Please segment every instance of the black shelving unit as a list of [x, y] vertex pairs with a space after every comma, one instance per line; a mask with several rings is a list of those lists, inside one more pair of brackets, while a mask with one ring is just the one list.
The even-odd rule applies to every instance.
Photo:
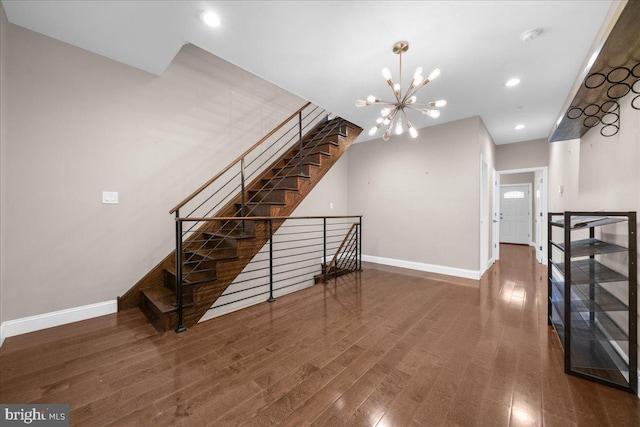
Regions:
[[[636, 394], [638, 387], [637, 354], [637, 251], [636, 212], [550, 212], [548, 218], [548, 322], [557, 332], [564, 349], [565, 359], [565, 373], [594, 381]], [[627, 241], [612, 243], [614, 238]]]

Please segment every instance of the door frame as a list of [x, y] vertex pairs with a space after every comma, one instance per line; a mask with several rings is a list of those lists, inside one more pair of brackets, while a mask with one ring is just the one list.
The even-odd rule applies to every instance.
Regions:
[[490, 204], [489, 192], [490, 187], [489, 182], [490, 174], [489, 165], [485, 158], [481, 154], [480, 163], [480, 234], [479, 268], [481, 276], [494, 262], [493, 256], [490, 260], [488, 248], [489, 246], [490, 229], [491, 225], [489, 212]]
[[[500, 198], [499, 207], [501, 202], [502, 194], [502, 188], [515, 187], [527, 187], [528, 195], [528, 210], [529, 214], [528, 227], [528, 241], [526, 244], [530, 246], [535, 247], [535, 243], [532, 239], [533, 233], [533, 219], [535, 215], [533, 207], [533, 187], [531, 183], [520, 183], [518, 184], [502, 184], [499, 188], [499, 194]], [[500, 240], [498, 235], [498, 243], [501, 243]]]
[[[540, 182], [539, 182], [541, 193], [539, 210], [535, 213], [539, 222], [540, 220], [542, 233], [536, 234], [535, 251], [536, 249], [536, 258], [542, 265], [547, 265], [547, 231], [548, 195], [548, 166], [540, 167], [513, 169], [497, 171], [494, 183], [494, 196], [500, 185], [501, 175], [531, 172], [541, 172]], [[500, 204], [500, 197], [493, 197], [493, 212], [494, 217], [493, 222], [493, 241], [494, 245], [493, 252], [493, 257], [496, 261], [500, 259], [499, 243], [499, 224], [498, 215]]]

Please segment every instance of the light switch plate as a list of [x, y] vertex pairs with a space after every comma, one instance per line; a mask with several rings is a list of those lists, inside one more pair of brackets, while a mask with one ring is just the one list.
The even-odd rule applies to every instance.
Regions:
[[107, 191], [103, 191], [102, 194], [102, 203], [105, 204], [118, 204], [118, 192]]

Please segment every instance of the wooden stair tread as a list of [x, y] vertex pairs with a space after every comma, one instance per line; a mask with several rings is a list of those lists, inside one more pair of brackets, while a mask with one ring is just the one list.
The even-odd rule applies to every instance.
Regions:
[[252, 234], [248, 234], [236, 233], [234, 232], [230, 234], [224, 233], [224, 229], [223, 231], [217, 230], [219, 231], [203, 231], [202, 233], [210, 236], [213, 238], [240, 240], [254, 239], [256, 237]]
[[[196, 285], [201, 285], [207, 283], [211, 283], [217, 281], [217, 277], [214, 271], [209, 274], [205, 272], [195, 272], [191, 273], [187, 271], [183, 271], [183, 288], [187, 287], [191, 288]], [[176, 269], [173, 267], [167, 267], [164, 269], [175, 277], [176, 275]]]
[[170, 290], [163, 286], [156, 286], [158, 287], [146, 288], [141, 291], [144, 295], [160, 312], [164, 313], [168, 313], [175, 312], [176, 310], [174, 303], [176, 300], [175, 294]]
[[284, 202], [269, 201], [267, 202], [248, 202], [244, 204], [247, 206], [251, 206], [270, 205], [274, 205], [279, 206], [286, 205], [286, 203]]

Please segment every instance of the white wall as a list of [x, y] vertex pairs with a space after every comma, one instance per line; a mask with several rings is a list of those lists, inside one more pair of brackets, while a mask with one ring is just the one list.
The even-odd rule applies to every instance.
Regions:
[[504, 144], [496, 146], [496, 169], [499, 171], [531, 168], [548, 166], [549, 157], [549, 144], [547, 139], [532, 140], [509, 144]]
[[480, 201], [480, 153], [489, 160], [489, 170], [493, 167], [493, 143], [482, 130], [484, 126], [478, 116], [466, 119], [421, 129], [419, 137], [415, 141], [407, 135], [395, 136], [386, 142], [380, 139], [360, 143], [353, 146], [349, 156], [349, 213], [363, 215], [363, 254], [371, 256], [463, 270], [459, 273], [479, 271], [480, 227], [479, 223]]
[[[168, 210], [302, 105], [305, 101], [193, 46], [185, 45], [161, 78], [2, 21], [3, 106], [2, 201], [2, 244], [3, 249], [2, 282], [3, 320], [9, 320], [114, 299], [126, 291], [173, 249], [173, 220]], [[102, 190], [119, 191], [119, 205], [101, 205]]]

